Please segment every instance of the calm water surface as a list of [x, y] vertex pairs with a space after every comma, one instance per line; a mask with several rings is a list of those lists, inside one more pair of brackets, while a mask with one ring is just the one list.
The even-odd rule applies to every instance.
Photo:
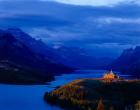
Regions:
[[[102, 77], [105, 71], [103, 70], [80, 70], [76, 71], [71, 74], [64, 74], [60, 76], [56, 76], [55, 79], [55, 81], [50, 82], [49, 85], [35, 85], [31, 86], [15, 85], [7, 85], [1, 84], [0, 87], [0, 110], [64, 110], [60, 108], [55, 106], [50, 105], [43, 101], [43, 96], [46, 91], [52, 91], [55, 87], [66, 84], [66, 83], [70, 82], [75, 79], [84, 78], [98, 78]], [[127, 75], [123, 75], [121, 74], [119, 75], [125, 78], [131, 78], [131, 76]]]

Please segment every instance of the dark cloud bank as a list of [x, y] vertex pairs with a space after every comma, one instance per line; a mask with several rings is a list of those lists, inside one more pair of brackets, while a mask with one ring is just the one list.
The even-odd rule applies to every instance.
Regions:
[[62, 44], [68, 46], [72, 46], [81, 47], [91, 54], [94, 54], [108, 56], [118, 56], [122, 50], [126, 48], [133, 47], [140, 44], [140, 6], [136, 4], [125, 3], [121, 4], [111, 7], [98, 7], [82, 6], [78, 6], [62, 4], [54, 2], [41, 2], [37, 1], [19, 2], [18, 1], [12, 2], [0, 2], [0, 24], [1, 28], [12, 27], [17, 27], [21, 28], [33, 36], [39, 39], [43, 39], [47, 43], [51, 45], [53, 44], [58, 45]]

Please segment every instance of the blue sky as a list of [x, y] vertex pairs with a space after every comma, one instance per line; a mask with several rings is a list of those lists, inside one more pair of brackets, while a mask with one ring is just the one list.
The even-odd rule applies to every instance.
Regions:
[[41, 39], [48, 44], [58, 45], [74, 46], [86, 49], [89, 53], [94, 54], [99, 54], [107, 56], [115, 56], [119, 55], [122, 51], [124, 49], [135, 46], [140, 44], [140, 0], [49, 0], [50, 1], [58, 1], [56, 2], [48, 2], [48, 0], [9, 0], [0, 0], [0, 28], [7, 27], [18, 27], [29, 33], [29, 34], [38, 39]]

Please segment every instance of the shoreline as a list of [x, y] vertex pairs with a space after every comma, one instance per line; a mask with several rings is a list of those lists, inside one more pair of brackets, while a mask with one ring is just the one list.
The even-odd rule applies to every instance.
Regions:
[[44, 96], [44, 100], [50, 104], [60, 106], [60, 107], [72, 110], [88, 110], [88, 106], [91, 109], [96, 110], [98, 103], [98, 101], [102, 98], [104, 103], [106, 106], [107, 110], [109, 110], [110, 107], [113, 106], [114, 110], [124, 110], [124, 107], [127, 107], [129, 104], [133, 106], [137, 101], [138, 100], [140, 100], [140, 95], [139, 97], [140, 89], [140, 80], [134, 79], [136, 80], [124, 80], [109, 82], [104, 82], [104, 80], [102, 78], [98, 79], [92, 78], [88, 78], [86, 79], [81, 79], [75, 80], [54, 90], [51, 92], [46, 92]]

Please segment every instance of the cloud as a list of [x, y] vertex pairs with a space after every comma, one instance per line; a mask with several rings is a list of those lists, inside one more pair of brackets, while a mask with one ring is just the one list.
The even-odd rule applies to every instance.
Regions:
[[27, 2], [34, 1], [47, 2], [45, 1], [49, 2], [47, 1], [53, 1], [67, 4], [78, 5], [82, 5], [97, 6], [112, 6], [122, 3], [131, 3], [140, 4], [140, 0], [13, 0], [15, 1], [7, 0], [0, 0], [0, 2], [3, 1], [10, 1], [11, 2], [20, 1], [24, 2], [22, 1]]
[[[35, 1], [31, 0], [26, 1], [20, 0], [16, 0], [12, 1], [10, 0], [6, 0], [10, 2], [0, 2], [0, 25], [9, 26], [15, 26], [19, 27], [23, 29], [29, 33], [34, 37], [38, 39], [43, 39], [47, 43], [59, 43], [67, 45], [72, 46], [72, 45], [82, 47], [89, 49], [89, 48], [94, 52], [96, 52], [97, 47], [102, 48], [101, 51], [105, 48], [110, 48], [110, 45], [115, 52], [116, 48], [120, 51], [125, 48], [140, 44], [140, 6], [137, 5], [139, 0], [137, 0], [137, 4], [135, 4], [136, 0], [97, 0], [54, 0], [61, 3], [53, 2], [41, 2], [38, 0]], [[71, 4], [86, 5], [91, 5], [94, 7], [88, 6], [79, 6], [62, 4], [62, 2]], [[17, 1], [24, 1], [22, 2], [15, 2]], [[120, 2], [124, 2], [121, 5]], [[129, 2], [133, 2], [132, 4]], [[93, 51], [93, 47], [95, 51]], [[44, 0], [47, 1], [49, 0]], [[112, 6], [113, 3], [113, 8]]]
[[[116, 5], [123, 2], [126, 3], [135, 3], [139, 4], [140, 2], [140, 0], [53, 0], [55, 1], [68, 4], [81, 5], [97, 6], [111, 6]], [[46, 0], [39, 0], [42, 1], [48, 1]]]
[[123, 18], [119, 17], [121, 18], [117, 17], [102, 17], [100, 18], [96, 20], [94, 20], [101, 24], [115, 24], [119, 23], [124, 24], [133, 24], [140, 25], [140, 18]]
[[47, 42], [63, 42], [61, 41], [66, 42], [76, 40], [75, 36], [76, 38], [77, 36], [78, 40], [81, 35], [81, 33], [76, 33], [68, 31], [65, 27], [61, 28], [58, 28], [54, 30], [50, 30], [50, 29], [43, 27], [45, 28], [41, 27], [36, 27], [38, 28], [32, 28], [31, 31], [30, 29], [28, 33], [32, 36], [38, 39], [40, 39], [41, 36], [41, 39]]
[[10, 13], [1, 13], [0, 15], [0, 19], [8, 18], [12, 17], [10, 18], [13, 18], [16, 16], [14, 14]]

